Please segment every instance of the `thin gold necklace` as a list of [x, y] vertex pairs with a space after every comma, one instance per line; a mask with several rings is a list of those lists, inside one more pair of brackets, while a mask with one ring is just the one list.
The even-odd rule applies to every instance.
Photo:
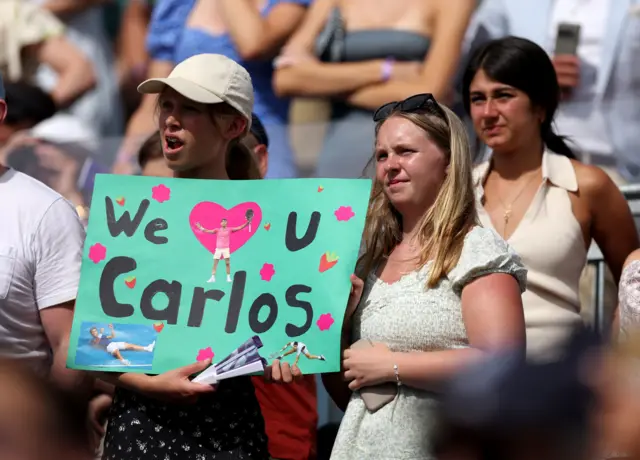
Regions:
[[531, 176], [524, 184], [513, 200], [506, 206], [504, 202], [498, 193], [498, 198], [504, 210], [503, 216], [504, 224], [504, 229], [503, 233], [507, 234], [506, 233], [506, 229], [512, 214], [512, 207], [527, 187], [533, 180], [533, 179], [537, 177], [538, 173], [536, 170], [536, 173]]

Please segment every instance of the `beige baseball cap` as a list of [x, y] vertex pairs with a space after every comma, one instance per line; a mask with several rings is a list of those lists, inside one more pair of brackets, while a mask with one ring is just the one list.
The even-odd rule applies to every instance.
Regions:
[[254, 99], [253, 87], [250, 75], [245, 68], [226, 56], [217, 54], [197, 54], [177, 64], [167, 78], [154, 78], [146, 80], [138, 86], [138, 92], [145, 94], [159, 94], [167, 85], [188, 99], [205, 104], [213, 104], [225, 102], [240, 112], [247, 120], [249, 129], [251, 124]]

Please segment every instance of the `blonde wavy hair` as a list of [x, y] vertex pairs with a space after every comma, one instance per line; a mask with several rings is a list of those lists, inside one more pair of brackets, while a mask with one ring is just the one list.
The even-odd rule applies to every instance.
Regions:
[[[448, 167], [444, 182], [432, 206], [425, 211], [419, 224], [417, 236], [420, 250], [417, 262], [417, 269], [433, 261], [425, 287], [433, 287], [455, 267], [459, 260], [466, 235], [478, 222], [472, 179], [472, 163], [469, 143], [465, 127], [458, 117], [448, 108], [439, 104], [445, 115], [445, 119], [426, 110], [409, 112], [395, 111], [387, 118], [377, 123], [375, 130], [376, 138], [383, 123], [391, 117], [399, 117], [408, 120], [424, 131], [446, 156]], [[402, 217], [393, 206], [384, 192], [382, 183], [374, 179], [364, 231], [364, 254], [358, 259], [357, 274], [364, 279], [387, 256], [402, 239]]]

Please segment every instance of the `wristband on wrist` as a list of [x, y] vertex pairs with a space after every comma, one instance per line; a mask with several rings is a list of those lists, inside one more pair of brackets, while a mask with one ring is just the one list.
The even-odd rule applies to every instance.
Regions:
[[391, 78], [393, 69], [394, 62], [395, 62], [393, 58], [388, 58], [382, 63], [381, 74], [383, 83], [387, 81]]

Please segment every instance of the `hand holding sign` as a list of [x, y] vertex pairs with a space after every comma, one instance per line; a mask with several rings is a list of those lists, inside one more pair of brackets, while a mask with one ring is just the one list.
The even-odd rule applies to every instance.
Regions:
[[210, 385], [192, 382], [189, 377], [204, 370], [211, 364], [211, 360], [206, 360], [175, 369], [152, 377], [148, 377], [146, 384], [142, 386], [143, 391], [147, 396], [157, 399], [170, 402], [191, 403], [196, 402], [199, 396], [215, 391], [215, 387]]
[[265, 368], [265, 379], [277, 383], [289, 383], [300, 380], [303, 376], [303, 374], [299, 367], [296, 365], [291, 366], [288, 362], [282, 361], [276, 359], [269, 367]]

